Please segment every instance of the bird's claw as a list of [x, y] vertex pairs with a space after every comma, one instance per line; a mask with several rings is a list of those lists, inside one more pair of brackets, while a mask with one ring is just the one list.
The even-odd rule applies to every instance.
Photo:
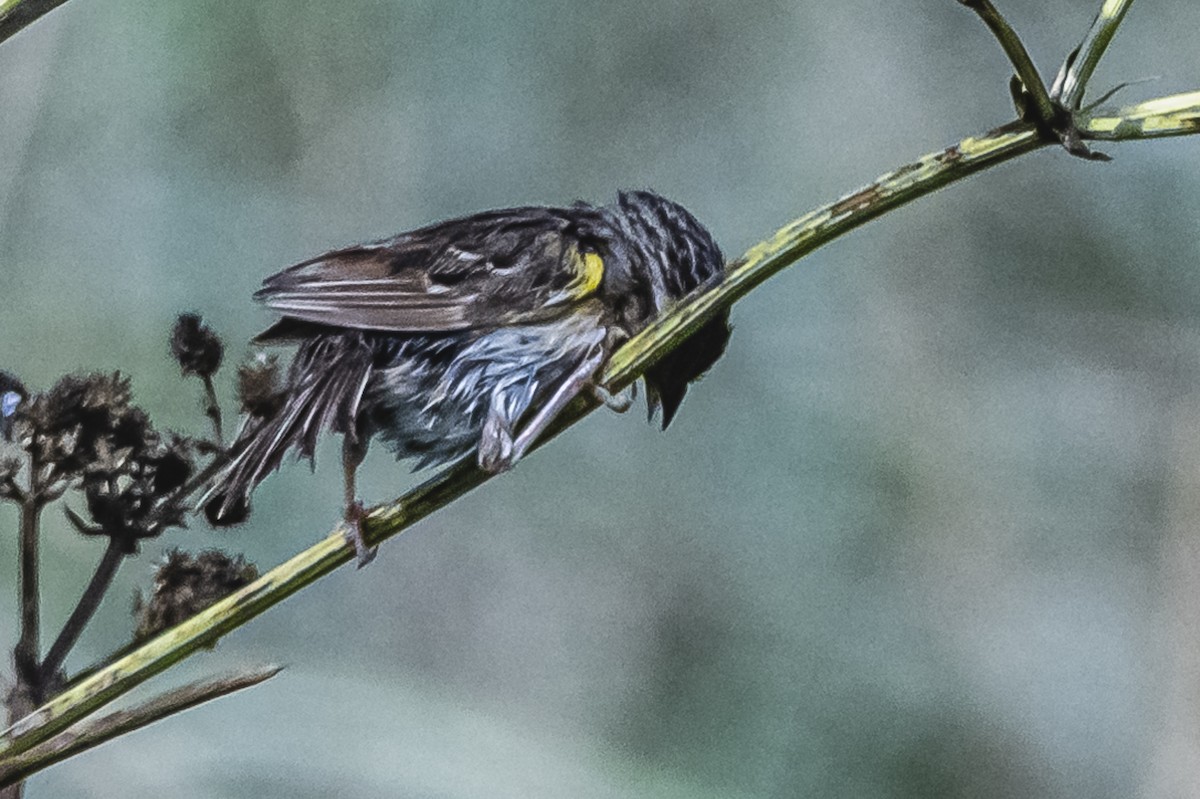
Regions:
[[512, 432], [498, 413], [493, 412], [488, 415], [483, 428], [477, 454], [477, 461], [480, 468], [490, 474], [497, 474], [511, 469], [515, 462], [514, 449], [514, 440]]
[[628, 388], [614, 394], [598, 384], [593, 384], [589, 387], [592, 395], [596, 400], [609, 409], [618, 413], [625, 413], [631, 408], [634, 400], [632, 388]]
[[362, 523], [366, 516], [366, 511], [361, 501], [355, 501], [346, 507], [345, 522], [347, 529], [345, 534], [348, 542], [353, 545], [357, 558], [357, 568], [362, 568], [373, 560], [377, 556], [378, 547], [368, 547], [362, 532]]

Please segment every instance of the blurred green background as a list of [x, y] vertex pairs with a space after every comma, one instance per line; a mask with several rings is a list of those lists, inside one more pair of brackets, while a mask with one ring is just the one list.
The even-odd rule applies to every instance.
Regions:
[[[1047, 149], [922, 200], [813, 255], [736, 306], [732, 347], [663, 435], [637, 417], [598, 413], [508, 473], [386, 545], [370, 568], [339, 571], [148, 687], [250, 663], [284, 662], [289, 668], [269, 684], [135, 734], [35, 777], [29, 796], [316, 797], [1181, 797], [1200, 792], [1200, 163], [1200, 138], [1106, 146], [1115, 163], [1093, 165]], [[165, 343], [175, 313], [199, 310], [226, 336], [233, 361], [269, 318], [249, 297], [264, 275], [317, 252], [491, 206], [611, 199], [618, 188], [653, 187], [695, 211], [733, 257], [786, 221], [901, 164], [1010, 118], [1005, 58], [977, 19], [952, 0], [793, 2], [263, 2], [75, 0], [0, 48], [0, 365], [39, 387], [74, 369], [124, 369], [160, 425], [202, 431], [197, 386], [180, 380]], [[128, 638], [130, 594], [146, 587], [164, 547], [227, 546], [267, 568], [324, 535], [339, 516], [338, 443], [329, 441], [315, 476], [298, 464], [263, 485], [252, 524], [229, 534], [197, 529], [151, 544], [126, 567], [71, 663], [81, 667]], [[1122, 94], [1126, 101], [1200, 87], [1195, 0], [1137, 4], [1094, 80], [1093, 97], [1119, 81], [1161, 75]], [[1002, 0], [1046, 73], [1085, 32], [1099, 0]], [[57, 510], [47, 520], [46, 627], [57, 629], [99, 555], [99, 545], [68, 532]], [[15, 516], [1, 508], [0, 650], [15, 643]], [[363, 496], [382, 502], [419, 480], [377, 447], [363, 472]]]

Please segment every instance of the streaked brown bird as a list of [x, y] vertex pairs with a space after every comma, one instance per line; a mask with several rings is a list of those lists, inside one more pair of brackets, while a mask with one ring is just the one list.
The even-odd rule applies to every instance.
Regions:
[[[416, 458], [416, 468], [449, 462], [475, 450], [479, 467], [495, 473], [516, 463], [562, 409], [581, 391], [598, 390], [593, 380], [612, 350], [685, 294], [723, 276], [724, 258], [709, 232], [685, 208], [650, 191], [631, 191], [607, 206], [525, 207], [492, 211], [443, 222], [373, 243], [333, 251], [268, 277], [256, 296], [282, 318], [255, 339], [260, 343], [298, 342], [281, 408], [272, 418], [249, 418], [230, 449], [230, 460], [203, 499], [208, 517], [216, 524], [240, 522], [248, 510], [250, 493], [292, 448], [312, 460], [319, 435], [326, 430], [342, 433], [347, 520], [362, 564], [370, 559], [357, 524], [363, 512], [355, 491], [355, 474], [372, 436], [379, 435], [400, 458]], [[730, 333], [727, 314], [712, 320], [643, 375], [650, 415], [660, 410], [663, 429], [671, 422], [689, 386], [721, 357]]]

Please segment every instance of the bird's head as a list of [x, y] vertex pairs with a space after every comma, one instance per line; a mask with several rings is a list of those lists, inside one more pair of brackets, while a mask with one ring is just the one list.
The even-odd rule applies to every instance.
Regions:
[[[617, 202], [602, 210], [613, 232], [609, 244], [613, 257], [607, 270], [605, 290], [629, 299], [623, 313], [632, 333], [638, 331], [673, 304], [697, 288], [718, 281], [724, 275], [725, 261], [720, 249], [707, 229], [683, 207], [651, 191], [620, 192]], [[661, 407], [663, 428], [671, 422], [690, 384], [704, 374], [723, 354], [731, 332], [727, 312], [720, 313], [655, 364], [644, 375], [651, 416]]]

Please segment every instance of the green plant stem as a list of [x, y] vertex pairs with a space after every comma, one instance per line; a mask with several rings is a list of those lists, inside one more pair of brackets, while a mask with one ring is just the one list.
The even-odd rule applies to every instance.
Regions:
[[66, 0], [0, 0], [0, 43], [9, 38], [44, 15], [66, 2]]
[[[601, 379], [606, 387], [617, 389], [632, 382], [649, 365], [712, 316], [803, 255], [887, 211], [983, 169], [1011, 159], [1047, 144], [1030, 124], [1015, 123], [979, 137], [973, 137], [893, 171], [865, 187], [796, 220], [731, 264], [723, 281], [678, 306], [622, 346], [608, 362]], [[75, 684], [0, 735], [0, 768], [16, 755], [42, 743], [100, 707], [235, 628], [354, 557], [354, 549], [340, 529], [252, 583]], [[446, 469], [393, 503], [373, 509], [362, 523], [368, 546], [397, 534], [491, 477], [468, 461]], [[580, 401], [569, 407], [550, 432], [551, 436], [588, 412], [596, 403]]]
[[1114, 112], [1101, 109], [1082, 115], [1077, 121], [1080, 132], [1087, 138], [1099, 140], [1120, 140], [1157, 138], [1200, 133], [1200, 90], [1145, 101]]
[[1064, 68], [1061, 86], [1057, 86], [1058, 99], [1065, 108], [1073, 111], [1079, 109], [1088, 83], [1098, 64], [1121, 23], [1133, 0], [1105, 0], [1075, 56]]
[[1038, 121], [1049, 122], [1054, 116], [1054, 107], [1048, 91], [1028, 52], [1016, 32], [989, 0], [959, 0], [959, 2], [975, 11], [993, 33], [1012, 64], [1016, 73], [1033, 102]]
[[0, 767], [0, 788], [12, 786], [49, 766], [120, 736], [147, 726], [162, 719], [207, 702], [264, 682], [280, 672], [280, 666], [270, 666], [223, 677], [206, 680], [175, 689], [130, 709], [115, 712], [68, 729], [46, 742], [16, 757], [6, 760]]

